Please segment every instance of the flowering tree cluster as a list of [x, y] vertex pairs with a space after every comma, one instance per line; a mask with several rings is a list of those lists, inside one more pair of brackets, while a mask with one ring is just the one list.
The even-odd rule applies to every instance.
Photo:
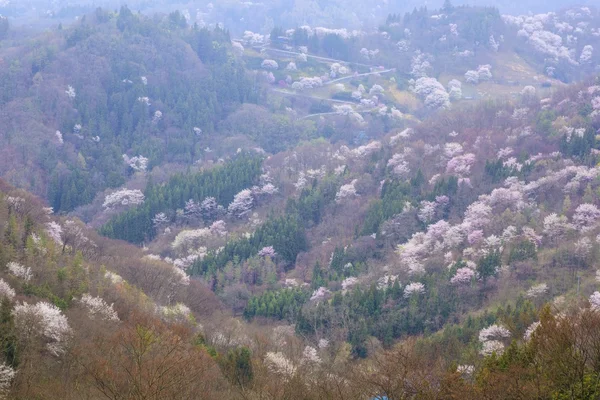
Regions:
[[537, 298], [542, 296], [547, 293], [548, 289], [548, 285], [544, 283], [543, 283], [532, 286], [528, 291], [527, 290], [526, 296], [530, 298]]
[[112, 321], [120, 321], [117, 313], [114, 309], [112, 304], [108, 304], [100, 297], [95, 297], [88, 293], [83, 295], [79, 301], [88, 311], [91, 318], [98, 318], [103, 320]]
[[419, 282], [412, 282], [408, 284], [407, 284], [404, 289], [404, 295], [403, 293], [404, 298], [409, 298], [415, 295], [425, 294], [425, 288], [423, 284]]
[[65, 92], [69, 98], [74, 99], [76, 96], [76, 92], [74, 88], [70, 85], [68, 85], [66, 90], [65, 91]]
[[273, 247], [274, 246], [266, 246], [268, 247], [264, 247], [260, 250], [259, 251], [257, 255], [260, 257], [269, 257], [273, 259], [274, 258], [278, 255]]
[[592, 309], [596, 310], [600, 310], [600, 292], [596, 291], [589, 297], [589, 301]]
[[142, 172], [146, 171], [148, 164], [148, 158], [144, 157], [140, 155], [130, 158], [126, 155], [124, 153], [123, 158], [126, 164], [135, 171]]
[[10, 262], [7, 264], [7, 268], [10, 274], [26, 282], [29, 282], [33, 276], [32, 272], [30, 267], [26, 267], [16, 262]]
[[283, 353], [279, 352], [267, 352], [265, 356], [265, 363], [269, 371], [280, 376], [285, 379], [290, 379], [294, 375], [296, 371], [296, 367]]
[[127, 206], [128, 205], [138, 205], [143, 203], [145, 198], [143, 193], [137, 189], [132, 190], [128, 189], [121, 189], [110, 194], [106, 196], [103, 203], [103, 207], [107, 209], [111, 209], [119, 205]]
[[209, 228], [200, 228], [202, 229], [190, 230], [184, 230], [178, 233], [171, 245], [172, 249], [180, 253], [185, 253], [191, 250], [191, 249], [199, 247], [201, 243], [203, 243], [205, 239], [211, 236], [211, 232]]
[[437, 81], [437, 79], [428, 77], [424, 77], [417, 79], [414, 85], [413, 92], [423, 99], [426, 106], [432, 109], [445, 108], [449, 107], [449, 96], [442, 84]]
[[172, 321], [181, 323], [188, 321], [192, 318], [192, 313], [189, 307], [182, 303], [177, 303], [172, 306], [163, 306], [158, 309], [163, 318]]
[[476, 156], [471, 153], [466, 154], [454, 157], [448, 161], [446, 169], [446, 173], [455, 174], [464, 177], [470, 175], [472, 167], [476, 160]]
[[304, 90], [311, 89], [323, 86], [323, 81], [321, 77], [303, 77], [297, 81], [292, 83], [292, 89], [301, 91]]
[[495, 324], [481, 330], [479, 334], [479, 340], [482, 345], [482, 349], [480, 353], [485, 356], [489, 356], [493, 353], [500, 355], [504, 349], [504, 343], [500, 340], [506, 339], [511, 337], [511, 333], [509, 330], [502, 326]]
[[448, 82], [448, 93], [450, 100], [455, 101], [460, 100], [462, 97], [462, 83], [455, 79], [453, 79]]
[[578, 206], [574, 214], [572, 219], [575, 226], [579, 229], [583, 231], [587, 231], [593, 229], [597, 224], [600, 217], [600, 209], [593, 204], [585, 203]]
[[491, 69], [491, 65], [487, 64], [485, 65], [481, 65], [475, 70], [468, 70], [464, 75], [466, 82], [473, 84], [477, 84], [483, 81], [489, 81], [492, 77]]
[[467, 267], [457, 269], [455, 275], [451, 278], [450, 282], [455, 285], [462, 285], [471, 283], [476, 276], [476, 272], [472, 269]]
[[228, 208], [228, 212], [232, 215], [241, 218], [246, 215], [252, 210], [254, 203], [254, 199], [253, 194], [251, 189], [244, 189], [235, 195], [233, 201], [229, 204]]
[[52, 304], [43, 301], [35, 304], [22, 303], [15, 306], [13, 313], [15, 320], [15, 325], [17, 329], [23, 337], [34, 337], [41, 334], [47, 342], [47, 349], [54, 355], [58, 355], [64, 352], [64, 347], [71, 334], [71, 329], [66, 318], [58, 307]]
[[14, 289], [3, 279], [0, 279], [0, 302], [2, 298], [7, 298], [8, 300], [12, 300], [16, 294]]
[[274, 60], [270, 59], [266, 59], [262, 61], [261, 66], [263, 69], [272, 70], [277, 70], [279, 67], [278, 63]]
[[313, 292], [310, 301], [318, 301], [323, 300], [327, 298], [331, 295], [331, 293], [327, 288], [323, 287], [319, 287], [318, 289]]
[[351, 182], [351, 183], [343, 185], [340, 188], [336, 194], [336, 202], [340, 202], [344, 199], [357, 196], [356, 187], [355, 189], [355, 184], [357, 181], [356, 179]]

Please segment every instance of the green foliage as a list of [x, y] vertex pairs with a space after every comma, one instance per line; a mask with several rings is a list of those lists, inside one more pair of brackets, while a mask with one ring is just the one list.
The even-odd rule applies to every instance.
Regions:
[[16, 369], [18, 365], [18, 355], [17, 338], [14, 329], [14, 318], [12, 312], [12, 303], [6, 298], [2, 298], [0, 305], [0, 350], [6, 363], [7, 364]]
[[565, 135], [561, 138], [560, 147], [561, 153], [566, 157], [574, 157], [584, 161], [590, 154], [592, 149], [596, 148], [597, 145], [594, 130], [591, 128], [586, 130], [586, 131], [582, 137], [574, 134], [569, 138]]
[[252, 382], [254, 375], [251, 358], [251, 351], [246, 347], [240, 347], [228, 351], [228, 353], [223, 357], [219, 359], [219, 363], [225, 375], [230, 381], [230, 382], [243, 388]]
[[406, 201], [410, 200], [411, 187], [408, 183], [398, 180], [386, 181], [382, 189], [381, 199], [373, 201], [367, 212], [363, 226], [362, 234], [367, 235], [378, 231], [381, 223], [398, 213], [402, 212]]
[[286, 209], [286, 213], [291, 214], [297, 214], [300, 220], [308, 227], [314, 225], [318, 225], [321, 221], [325, 207], [334, 200], [339, 186], [339, 179], [334, 176], [328, 176], [320, 181], [318, 185], [313, 184], [313, 188], [307, 188], [303, 189], [298, 199], [290, 199], [287, 204]]
[[192, 199], [199, 203], [207, 197], [215, 197], [219, 204], [227, 204], [231, 202], [235, 194], [244, 189], [252, 186], [260, 174], [262, 161], [260, 158], [248, 155], [241, 155], [224, 166], [198, 173], [179, 174], [171, 177], [165, 185], [156, 185], [149, 183], [145, 191], [145, 202], [141, 205], [127, 211], [114, 217], [100, 229], [100, 233], [106, 236], [127, 241], [138, 244], [155, 237], [156, 233], [151, 219], [158, 213], [183, 208], [186, 201]]
[[515, 174], [516, 170], [513, 168], [507, 167], [503, 165], [503, 162], [500, 158], [495, 161], [486, 160], [485, 169], [485, 173], [487, 177], [491, 180], [491, 183], [498, 183], [504, 181], [508, 177]]
[[514, 246], [510, 250], [508, 262], [511, 263], [513, 262], [524, 261], [531, 258], [536, 259], [537, 255], [537, 252], [535, 244], [528, 240], [521, 240]]
[[548, 137], [556, 135], [556, 132], [552, 124], [556, 118], [556, 114], [553, 110], [549, 109], [547, 110], [543, 110], [538, 114], [536, 122], [536, 130], [540, 133]]
[[393, 340], [409, 335], [416, 335], [435, 331], [441, 328], [456, 308], [458, 299], [453, 288], [448, 285], [442, 285], [424, 296], [420, 296], [410, 299], [404, 298], [400, 285], [396, 282], [387, 288], [377, 289], [374, 285], [366, 289], [356, 288], [344, 294], [337, 293], [331, 301], [323, 303], [303, 309], [296, 322], [297, 331], [301, 334], [308, 335], [328, 330], [344, 327], [348, 335], [347, 339], [351, 344], [355, 355], [361, 357], [366, 355], [365, 339], [369, 336], [375, 336], [386, 345], [391, 345]]
[[309, 298], [310, 294], [307, 290], [300, 288], [293, 288], [289, 289], [282, 289], [275, 291], [268, 291], [260, 295], [251, 297], [244, 311], [244, 316], [247, 320], [258, 316], [272, 318], [281, 320], [285, 319], [293, 323], [299, 314], [302, 307]]
[[287, 215], [279, 217], [271, 217], [255, 231], [251, 238], [243, 237], [229, 241], [220, 252], [211, 251], [201, 260], [197, 261], [191, 268], [191, 275], [198, 275], [211, 276], [222, 269], [230, 262], [238, 263], [256, 255], [264, 247], [273, 246], [278, 255], [289, 265], [293, 265], [299, 252], [307, 250], [308, 245], [303, 226], [297, 215]]
[[477, 271], [479, 275], [485, 282], [488, 278], [496, 275], [498, 270], [501, 265], [501, 256], [500, 251], [496, 250], [491, 252], [485, 256], [480, 259], [477, 264]]

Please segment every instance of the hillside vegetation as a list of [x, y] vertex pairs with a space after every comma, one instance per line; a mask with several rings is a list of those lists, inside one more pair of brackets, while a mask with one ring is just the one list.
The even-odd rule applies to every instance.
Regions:
[[368, 399], [586, 399], [599, 397], [600, 244], [600, 13], [589, 6], [538, 15], [510, 16], [491, 8], [452, 6], [448, 1], [442, 9], [389, 15], [376, 32], [306, 26], [233, 36], [227, 29], [192, 26], [183, 12], [145, 16], [123, 7], [117, 12], [99, 9], [74, 23], [24, 40], [10, 34], [0, 42], [0, 175], [0, 345], [0, 398], [29, 399]]

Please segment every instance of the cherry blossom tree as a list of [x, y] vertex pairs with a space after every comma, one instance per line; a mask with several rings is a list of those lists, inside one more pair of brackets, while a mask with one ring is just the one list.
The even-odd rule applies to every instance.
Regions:
[[143, 172], [146, 171], [148, 164], [148, 158], [144, 157], [140, 155], [130, 158], [126, 155], [122, 155], [126, 163], [134, 170], [139, 172]]
[[544, 228], [543, 233], [549, 237], [551, 241], [557, 240], [563, 237], [572, 227], [565, 216], [558, 216], [555, 212], [545, 217], [543, 223]]
[[419, 210], [417, 215], [419, 219], [424, 223], [428, 223], [432, 221], [435, 216], [437, 206], [437, 202], [425, 201], [421, 201]]
[[264, 69], [271, 70], [275, 70], [279, 68], [279, 67], [278, 63], [274, 60], [270, 59], [266, 59], [262, 61], [261, 66]]
[[165, 306], [159, 307], [159, 311], [163, 318], [170, 321], [182, 323], [183, 322], [190, 321], [190, 318], [192, 318], [192, 313], [190, 308], [186, 305], [182, 303], [177, 303], [172, 306]]
[[14, 289], [3, 279], [0, 279], [0, 302], [2, 298], [7, 298], [8, 300], [12, 300], [16, 294]]
[[43, 301], [35, 304], [22, 303], [15, 306], [13, 313], [15, 320], [15, 325], [17, 329], [23, 337], [34, 337], [40, 335], [48, 341], [47, 347], [50, 352], [55, 355], [61, 355], [64, 351], [64, 347], [72, 332], [67, 319], [62, 313], [60, 309], [52, 304]]
[[88, 311], [91, 318], [98, 318], [103, 320], [112, 321], [119, 321], [118, 314], [114, 309], [112, 304], [106, 303], [102, 298], [93, 296], [86, 292], [79, 301]]
[[450, 100], [455, 101], [460, 100], [462, 97], [462, 83], [455, 79], [453, 79], [448, 82], [448, 93]]
[[284, 379], [290, 379], [294, 375], [296, 371], [296, 367], [283, 353], [279, 352], [267, 352], [265, 356], [265, 363], [269, 371], [275, 374], [279, 375]]
[[26, 283], [30, 281], [33, 276], [32, 272], [30, 267], [26, 267], [16, 262], [10, 262], [7, 264], [7, 268], [10, 274], [26, 282]]
[[74, 99], [76, 96], [76, 92], [74, 88], [70, 85], [68, 85], [66, 90], [65, 91], [65, 92], [70, 99]]
[[592, 309], [596, 310], [600, 310], [600, 292], [596, 291], [589, 297], [589, 301]]
[[582, 64], [588, 63], [592, 60], [593, 50], [593, 46], [589, 45], [586, 45], [582, 50], [579, 60]]
[[163, 226], [167, 225], [169, 223], [169, 219], [165, 213], [161, 212], [162, 213], [157, 213], [152, 219], [153, 225], [157, 230]]
[[532, 339], [531, 338], [534, 333], [541, 324], [539, 321], [535, 321], [537, 322], [533, 322], [526, 330], [524, 334], [523, 339], [526, 343], [527, 342]]
[[573, 216], [573, 222], [575, 226], [585, 232], [593, 228], [597, 223], [600, 218], [600, 210], [593, 204], [585, 203], [578, 206]]
[[237, 57], [239, 57], [243, 56], [245, 50], [243, 45], [241, 43], [234, 41], [232, 41], [232, 49], [234, 53]]
[[544, 283], [543, 283], [532, 286], [526, 293], [526, 296], [530, 298], [537, 298], [542, 296], [547, 293], [548, 289], [548, 285]]
[[321, 359], [318, 355], [317, 349], [311, 346], [306, 346], [302, 354], [302, 363], [305, 364], [320, 364], [322, 360]]
[[482, 348], [480, 352], [481, 355], [486, 356], [490, 356], [495, 353], [495, 354], [500, 355], [503, 353], [505, 347], [503, 343], [499, 341], [495, 340], [490, 340], [482, 343]]
[[264, 247], [259, 251], [257, 255], [260, 257], [269, 257], [273, 259], [274, 258], [278, 255], [277, 254], [272, 245], [267, 247]]
[[345, 292], [350, 288], [358, 283], [358, 279], [355, 277], [349, 277], [345, 279], [341, 283], [343, 291]]
[[355, 184], [357, 181], [356, 179], [351, 182], [351, 183], [344, 185], [341, 186], [339, 190], [336, 194], [336, 202], [340, 202], [344, 199], [357, 196], [356, 187], [355, 189]]
[[62, 236], [63, 230], [61, 226], [61, 225], [54, 221], [52, 221], [46, 224], [46, 232], [51, 239], [57, 244], [62, 246]]
[[468, 284], [472, 282], [476, 274], [473, 269], [466, 267], [457, 269], [455, 275], [451, 278], [450, 282], [455, 285], [461, 285]]
[[209, 228], [212, 235], [219, 236], [226, 236], [227, 234], [226, 224], [224, 220], [219, 220], [214, 222], [213, 222]]
[[155, 124], [156, 124], [162, 119], [163, 115], [163, 114], [160, 110], [156, 110], [153, 116], [152, 122]]
[[206, 238], [210, 237], [211, 233], [209, 228], [200, 228], [202, 229], [190, 230], [184, 230], [178, 233], [173, 242], [171, 246], [175, 251], [181, 253], [185, 253], [189, 251], [193, 248], [200, 246]]
[[470, 174], [472, 165], [476, 162], [476, 157], [473, 153], [469, 153], [463, 155], [457, 156], [448, 161], [446, 169], [446, 173], [456, 174], [462, 176], [467, 176]]
[[111, 209], [119, 205], [127, 206], [130, 205], [138, 205], [143, 203], [145, 198], [144, 194], [140, 190], [136, 189], [132, 190], [128, 189], [122, 189], [109, 194], [105, 198], [103, 203], [103, 207], [107, 209]]
[[509, 330], [502, 326], [495, 324], [481, 330], [479, 334], [479, 340], [482, 345], [482, 350], [479, 352], [484, 356], [488, 356], [494, 353], [500, 355], [504, 350], [504, 344], [500, 341], [511, 337], [511, 333]]
[[413, 295], [417, 295], [424, 294], [425, 292], [425, 287], [422, 283], [418, 282], [412, 282], [408, 284], [407, 284], [405, 288], [404, 289], [404, 295], [403, 293], [404, 298], [409, 298], [413, 296]]
[[479, 341], [483, 343], [483, 342], [496, 339], [502, 339], [511, 337], [511, 333], [508, 329], [500, 325], [494, 324], [486, 328], [483, 328], [479, 333]]
[[6, 399], [9, 393], [11, 384], [15, 377], [16, 371], [10, 366], [4, 363], [0, 363], [0, 399]]
[[323, 300], [329, 297], [330, 297], [331, 293], [327, 288], [323, 287], [319, 287], [318, 289], [313, 292], [310, 301], [318, 301]]
[[228, 212], [236, 217], [241, 218], [250, 212], [253, 206], [254, 202], [254, 198], [251, 189], [244, 189], [235, 195], [233, 200], [228, 207]]
[[200, 205], [200, 210], [202, 217], [205, 221], [212, 221], [216, 219], [219, 215], [219, 211], [221, 206], [220, 207], [214, 197], [206, 197]]

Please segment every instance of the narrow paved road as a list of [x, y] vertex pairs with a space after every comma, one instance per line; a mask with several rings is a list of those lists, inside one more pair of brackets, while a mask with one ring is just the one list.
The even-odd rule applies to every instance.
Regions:
[[308, 95], [296, 92], [293, 92], [280, 89], [273, 89], [274, 92], [289, 96], [293, 96], [309, 98], [312, 99], [328, 101], [338, 103], [348, 104], [353, 105], [357, 105], [357, 103], [348, 101], [333, 99], [323, 97], [313, 96]]
[[393, 71], [395, 71], [395, 67], [391, 69], [383, 70], [379, 71], [375, 71], [367, 73], [360, 74], [354, 75], [350, 75], [332, 80], [325, 83], [325, 85], [330, 85], [337, 82], [354, 78], [372, 75], [385, 73]]
[[272, 48], [258, 47], [253, 47], [256, 49], [263, 49], [269, 52], [277, 52], [285, 54], [299, 56], [297, 55], [305, 54], [308, 58], [312, 58], [323, 61], [335, 63], [346, 64], [351, 64], [371, 68], [378, 68], [379, 66], [364, 64], [360, 63], [341, 60], [307, 54], [303, 53], [284, 50]]

